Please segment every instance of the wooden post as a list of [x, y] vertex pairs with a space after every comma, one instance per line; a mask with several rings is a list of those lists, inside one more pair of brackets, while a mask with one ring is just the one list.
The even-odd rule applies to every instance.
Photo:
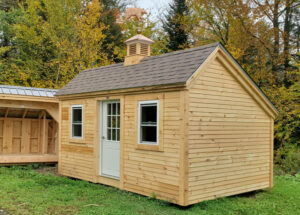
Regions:
[[179, 166], [180, 167], [179, 172], [179, 204], [183, 206], [188, 204], [188, 195], [187, 197], [188, 189], [188, 169], [189, 171], [188, 162], [188, 141], [187, 137], [188, 127], [187, 128], [188, 119], [187, 121], [188, 115], [188, 92], [186, 91], [181, 91], [180, 94], [180, 100], [181, 112], [180, 114], [182, 126], [181, 135], [180, 151]]
[[48, 150], [48, 126], [46, 117], [46, 113], [44, 110], [43, 115], [43, 119], [41, 119], [42, 123], [40, 124], [42, 125], [41, 128], [41, 140], [42, 154], [47, 154]]
[[274, 148], [274, 121], [272, 117], [269, 118], [271, 118], [270, 121], [270, 185], [268, 186], [273, 187], [273, 156], [274, 150], [273, 152]]

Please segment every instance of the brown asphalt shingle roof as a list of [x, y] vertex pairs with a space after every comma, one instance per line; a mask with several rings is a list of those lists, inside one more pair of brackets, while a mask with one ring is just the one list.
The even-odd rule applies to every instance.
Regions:
[[148, 57], [144, 59], [138, 64], [127, 66], [123, 66], [123, 63], [120, 63], [108, 66], [94, 68], [83, 71], [73, 79], [55, 95], [67, 95], [112, 90], [133, 88], [149, 86], [167, 85], [172, 84], [185, 83], [214, 50], [220, 44], [218, 43], [211, 44], [185, 50], [177, 51], [157, 56]]

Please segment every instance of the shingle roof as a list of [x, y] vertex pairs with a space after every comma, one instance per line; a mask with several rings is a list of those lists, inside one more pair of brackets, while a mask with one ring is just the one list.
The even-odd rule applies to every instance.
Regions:
[[110, 90], [134, 88], [140, 87], [164, 85], [172, 84], [185, 83], [214, 50], [215, 50], [219, 43], [211, 44], [185, 50], [177, 51], [157, 56], [148, 57], [144, 59], [138, 64], [127, 66], [123, 66], [123, 63], [120, 63], [108, 66], [94, 68], [83, 71], [79, 74], [55, 95], [67, 95], [83, 93], [96, 92]]
[[55, 93], [59, 91], [54, 89], [39, 88], [25, 87], [6, 85], [0, 85], [0, 94], [6, 94], [17, 95], [28, 96], [47, 97], [55, 97]]

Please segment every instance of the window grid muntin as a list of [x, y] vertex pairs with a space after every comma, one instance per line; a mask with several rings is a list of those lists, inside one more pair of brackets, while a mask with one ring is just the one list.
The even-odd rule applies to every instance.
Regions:
[[[108, 103], [107, 104], [107, 128], [106, 130], [107, 140], [112, 141], [119, 142], [120, 140], [120, 102], [110, 102]], [[113, 123], [113, 119], [115, 116], [115, 123]], [[114, 136], [114, 131], [115, 133], [115, 139]]]

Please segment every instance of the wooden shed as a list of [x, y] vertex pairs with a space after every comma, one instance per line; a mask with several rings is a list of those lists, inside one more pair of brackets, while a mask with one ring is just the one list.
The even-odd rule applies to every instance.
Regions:
[[58, 100], [53, 96], [58, 90], [14, 86], [0, 85], [0, 165], [19, 164], [43, 162], [58, 162], [58, 130], [59, 108]]
[[217, 43], [156, 56], [150, 56], [150, 44], [154, 42], [140, 34], [126, 41], [128, 53], [123, 63], [83, 71], [57, 93], [60, 103], [60, 121], [59, 172], [64, 175], [107, 185], [148, 196], [154, 196], [184, 206], [210, 199], [242, 193], [273, 186], [273, 123], [278, 111], [253, 81], [221, 44]]

